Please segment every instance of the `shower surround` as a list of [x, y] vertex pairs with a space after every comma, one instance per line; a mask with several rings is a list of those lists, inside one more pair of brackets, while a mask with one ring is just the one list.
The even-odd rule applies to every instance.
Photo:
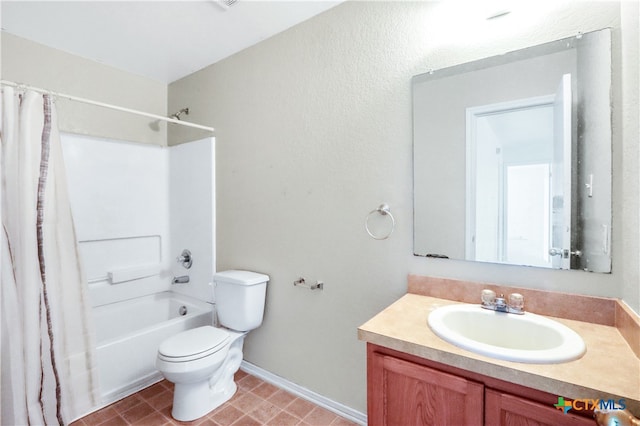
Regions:
[[[81, 257], [85, 268], [96, 333], [98, 366], [102, 401], [94, 409], [124, 397], [161, 379], [155, 368], [157, 346], [161, 340], [178, 331], [212, 323], [210, 285], [215, 267], [215, 191], [214, 171], [215, 159], [214, 138], [208, 138], [171, 148], [68, 134], [62, 134], [62, 141], [72, 209], [76, 225]], [[193, 268], [185, 269], [174, 260], [186, 247], [193, 252]], [[171, 285], [172, 277], [189, 274], [191, 283]], [[188, 309], [184, 316], [179, 312], [182, 305]]]

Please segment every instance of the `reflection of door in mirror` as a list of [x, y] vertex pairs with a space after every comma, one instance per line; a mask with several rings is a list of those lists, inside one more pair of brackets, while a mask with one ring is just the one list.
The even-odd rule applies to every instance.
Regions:
[[571, 261], [571, 178], [572, 163], [571, 144], [571, 74], [565, 74], [555, 95], [525, 99], [511, 102], [467, 108], [467, 157], [468, 161], [466, 259], [473, 260], [569, 269]]
[[467, 168], [466, 259], [471, 260], [552, 267], [549, 251], [551, 238], [551, 168], [554, 158], [554, 96], [543, 96], [476, 107], [467, 108]]

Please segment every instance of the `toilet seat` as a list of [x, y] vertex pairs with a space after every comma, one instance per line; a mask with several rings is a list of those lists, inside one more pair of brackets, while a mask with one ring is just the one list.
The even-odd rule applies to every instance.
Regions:
[[227, 331], [209, 326], [203, 326], [182, 332], [163, 341], [158, 350], [158, 358], [164, 361], [171, 362], [185, 362], [195, 360], [209, 356], [219, 351], [225, 347], [230, 340], [230, 336]]

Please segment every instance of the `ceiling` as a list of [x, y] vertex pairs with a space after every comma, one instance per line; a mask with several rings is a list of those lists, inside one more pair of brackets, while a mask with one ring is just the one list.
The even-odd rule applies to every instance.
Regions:
[[345, 0], [295, 0], [291, 1], [239, 0], [225, 9], [225, 3], [234, 0], [182, 1], [11, 1], [2, 0], [1, 4], [2, 30], [15, 35], [126, 71], [166, 83], [170, 83], [270, 37], [337, 5]]

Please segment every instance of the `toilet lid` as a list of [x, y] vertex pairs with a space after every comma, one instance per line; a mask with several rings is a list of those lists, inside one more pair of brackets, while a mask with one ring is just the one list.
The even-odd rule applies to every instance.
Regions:
[[230, 339], [230, 335], [227, 331], [209, 326], [204, 326], [184, 331], [163, 341], [159, 347], [158, 351], [160, 355], [166, 359], [176, 361], [182, 361], [200, 358], [216, 352], [223, 348]]

